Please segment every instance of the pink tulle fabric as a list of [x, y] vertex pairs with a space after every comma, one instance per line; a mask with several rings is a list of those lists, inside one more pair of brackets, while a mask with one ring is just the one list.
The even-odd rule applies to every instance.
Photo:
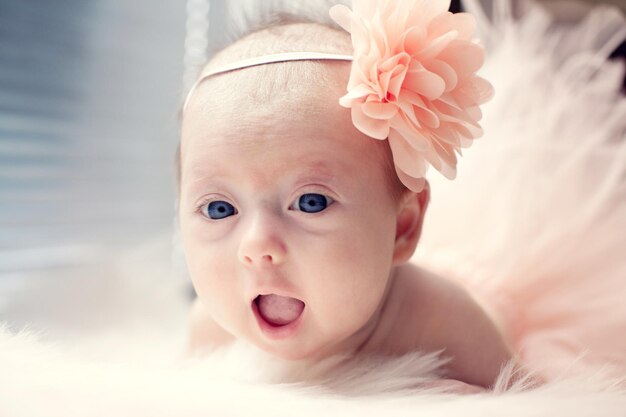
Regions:
[[473, 140], [483, 135], [478, 121], [483, 117], [479, 106], [494, 96], [491, 84], [476, 74], [484, 62], [484, 49], [471, 39], [475, 30], [475, 19], [467, 13], [448, 13], [450, 0], [353, 0], [353, 10], [341, 4], [330, 8], [330, 15], [340, 26], [351, 34], [354, 54], [347, 94], [340, 99], [340, 105], [350, 108], [355, 127], [368, 136], [381, 140], [388, 139], [399, 179], [410, 189], [417, 192], [422, 190], [427, 169], [432, 166], [450, 180], [456, 177], [457, 153], [461, 155], [461, 148], [470, 146]]

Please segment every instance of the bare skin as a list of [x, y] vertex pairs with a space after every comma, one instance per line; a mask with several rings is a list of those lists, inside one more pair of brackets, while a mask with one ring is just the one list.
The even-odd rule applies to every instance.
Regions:
[[[396, 268], [390, 290], [369, 337], [357, 350], [364, 353], [399, 355], [415, 351], [433, 352], [444, 349], [443, 355], [452, 358], [445, 369], [448, 378], [459, 382], [455, 391], [464, 393], [479, 392], [493, 384], [500, 371], [500, 367], [512, 358], [512, 353], [492, 321], [471, 296], [464, 290], [450, 281], [434, 275], [410, 263]], [[235, 339], [211, 319], [200, 302], [196, 300], [190, 312], [190, 352], [195, 354], [230, 343]]]

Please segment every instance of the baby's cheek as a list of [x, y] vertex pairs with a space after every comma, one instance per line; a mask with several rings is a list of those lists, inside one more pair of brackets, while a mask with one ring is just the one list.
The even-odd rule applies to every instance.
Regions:
[[325, 309], [325, 314], [334, 321], [341, 320], [344, 324], [352, 326], [359, 326], [371, 316], [381, 301], [391, 268], [390, 256], [373, 252], [379, 249], [371, 242], [353, 235], [344, 238], [336, 240], [342, 243], [327, 247], [322, 257], [325, 261], [317, 274], [316, 287], [317, 297]]
[[181, 218], [181, 231], [186, 240], [191, 240], [198, 245], [212, 245], [227, 239], [232, 232], [236, 225], [236, 222], [230, 221], [216, 222], [212, 222], [196, 212], [192, 215]]
[[220, 252], [208, 245], [199, 245], [188, 251], [187, 259], [189, 270], [194, 287], [200, 298], [207, 301], [221, 298], [232, 290], [229, 286], [232, 286], [233, 280], [230, 276], [232, 273], [229, 263], [225, 261], [224, 257], [220, 256]]
[[196, 254], [196, 258], [191, 260], [190, 272], [196, 292], [213, 320], [224, 329], [233, 334], [238, 334], [245, 311], [245, 305], [233, 266], [224, 256], [220, 256], [219, 252], [208, 249]]

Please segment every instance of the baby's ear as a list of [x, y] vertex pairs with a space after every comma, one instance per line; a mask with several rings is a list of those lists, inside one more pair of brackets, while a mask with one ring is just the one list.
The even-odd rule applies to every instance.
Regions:
[[415, 250], [420, 237], [423, 223], [424, 215], [428, 205], [430, 197], [430, 191], [428, 182], [426, 182], [424, 188], [420, 193], [416, 193], [409, 190], [405, 191], [402, 196], [399, 205], [396, 223], [396, 235], [393, 258], [392, 260], [394, 265], [399, 265], [409, 260], [413, 254]]

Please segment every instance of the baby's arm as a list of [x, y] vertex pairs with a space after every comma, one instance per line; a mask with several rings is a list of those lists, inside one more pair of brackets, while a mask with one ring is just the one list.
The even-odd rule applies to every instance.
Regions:
[[200, 300], [195, 299], [191, 307], [189, 317], [189, 323], [188, 350], [189, 354], [197, 354], [207, 350], [227, 344], [233, 340], [233, 336], [227, 332], [212, 319]]
[[467, 292], [457, 289], [447, 296], [449, 301], [441, 304], [438, 314], [434, 316], [429, 329], [430, 339], [434, 342], [440, 341], [446, 348], [443, 354], [452, 357], [452, 361], [447, 366], [450, 372], [449, 377], [484, 387], [492, 386], [500, 372], [502, 366], [508, 361], [512, 359], [512, 353], [492, 321]]
[[493, 322], [468, 292], [453, 282], [427, 274], [420, 274], [421, 284], [415, 289], [419, 291], [420, 315], [426, 319], [421, 326], [418, 343], [420, 348], [429, 351], [444, 349], [443, 356], [452, 357], [451, 361], [446, 365], [447, 377], [488, 388], [493, 385], [503, 365], [513, 357], [511, 351]]

